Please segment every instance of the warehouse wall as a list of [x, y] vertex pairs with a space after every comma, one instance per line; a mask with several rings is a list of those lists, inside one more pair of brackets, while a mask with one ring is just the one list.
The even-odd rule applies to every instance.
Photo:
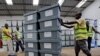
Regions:
[[7, 16], [0, 16], [0, 27], [4, 25], [6, 22], [6, 20], [23, 20], [25, 18], [22, 16], [11, 16], [13, 17]]
[[83, 13], [83, 17], [91, 19], [100, 19], [100, 7], [99, 9], [100, 5], [100, 0], [96, 0], [92, 3], [94, 4], [92, 4], [88, 7], [81, 13]]
[[62, 18], [64, 22], [67, 21], [72, 21], [76, 19], [73, 17], [62, 17]]

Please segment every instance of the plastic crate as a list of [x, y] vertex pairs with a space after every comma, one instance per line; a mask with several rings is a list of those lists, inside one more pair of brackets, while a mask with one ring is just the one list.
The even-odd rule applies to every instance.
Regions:
[[60, 39], [61, 35], [60, 37], [60, 31], [56, 30], [58, 29], [54, 30], [48, 30], [44, 29], [46, 30], [39, 30], [40, 39]]
[[25, 23], [29, 23], [32, 22], [30, 23], [37, 22], [37, 18], [38, 14], [37, 16], [37, 11], [35, 11], [27, 13], [24, 15], [25, 19]]
[[65, 37], [67, 36], [64, 35], [60, 37], [62, 41], [65, 41]]
[[24, 35], [24, 39], [29, 39], [34, 40], [38, 40], [37, 33], [37, 31], [27, 31], [29, 32], [25, 32]]
[[24, 40], [25, 45], [25, 49], [38, 49], [38, 41], [28, 40]]
[[58, 4], [55, 5], [46, 7], [45, 7], [39, 10], [40, 15], [41, 19], [48, 19], [60, 17], [60, 8]]
[[60, 29], [61, 27], [59, 26], [61, 26], [59, 21], [58, 18], [57, 19], [45, 20], [39, 20], [40, 29], [50, 29], [48, 30], [55, 28], [56, 29]]
[[28, 24], [24, 24], [24, 32], [29, 31], [37, 31], [37, 24], [35, 23], [26, 23]]
[[64, 45], [65, 47], [65, 41], [61, 41], [63, 47]]
[[75, 41], [74, 40], [72, 41], [71, 39], [70, 44], [71, 42], [71, 46], [74, 46]]
[[97, 46], [100, 47], [100, 40], [97, 40]]
[[29, 49], [25, 49], [25, 56], [38, 56], [38, 50]]
[[61, 44], [60, 40], [54, 39], [48, 39], [50, 40], [45, 39], [43, 40], [39, 40], [40, 44], [41, 51], [42, 50], [56, 50], [57, 51], [61, 49]]
[[91, 45], [91, 47], [94, 47], [92, 48], [96, 47], [96, 40], [93, 39]]
[[70, 46], [71, 45], [70, 42], [71, 41], [67, 41], [65, 42], [66, 46]]
[[39, 51], [41, 55], [42, 56], [61, 56], [61, 53], [59, 49], [59, 51], [55, 51], [45, 50], [41, 50]]

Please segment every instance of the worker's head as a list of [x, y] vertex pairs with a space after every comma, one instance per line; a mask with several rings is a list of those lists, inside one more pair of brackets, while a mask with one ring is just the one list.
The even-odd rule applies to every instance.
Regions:
[[82, 15], [82, 13], [77, 13], [75, 16], [76, 19], [80, 19]]
[[8, 24], [6, 22], [5, 27], [7, 30], [8, 28]]
[[17, 25], [16, 30], [19, 31], [19, 27]]
[[89, 21], [86, 21], [86, 24], [89, 24]]
[[89, 21], [86, 21], [86, 25], [89, 26]]

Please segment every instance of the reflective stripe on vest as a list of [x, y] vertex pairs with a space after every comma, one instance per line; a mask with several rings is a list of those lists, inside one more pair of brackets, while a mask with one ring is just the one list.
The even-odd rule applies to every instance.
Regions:
[[78, 23], [77, 26], [75, 29], [75, 36], [76, 40], [78, 40], [87, 39], [88, 37], [87, 31], [86, 27], [79, 27]]
[[93, 31], [92, 27], [89, 27], [88, 36], [91, 37], [93, 36]]
[[22, 36], [20, 32], [19, 31], [15, 31], [15, 35], [16, 34], [18, 39], [20, 39]]

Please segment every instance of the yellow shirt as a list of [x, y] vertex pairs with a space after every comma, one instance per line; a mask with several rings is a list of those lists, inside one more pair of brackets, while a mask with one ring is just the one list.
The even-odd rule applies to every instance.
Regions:
[[6, 40], [11, 40], [11, 38], [5, 34], [4, 33], [5, 32], [9, 34], [11, 37], [11, 30], [8, 28], [9, 29], [3, 28], [3, 37], [2, 35], [4, 41], [5, 40], [8, 41]]

